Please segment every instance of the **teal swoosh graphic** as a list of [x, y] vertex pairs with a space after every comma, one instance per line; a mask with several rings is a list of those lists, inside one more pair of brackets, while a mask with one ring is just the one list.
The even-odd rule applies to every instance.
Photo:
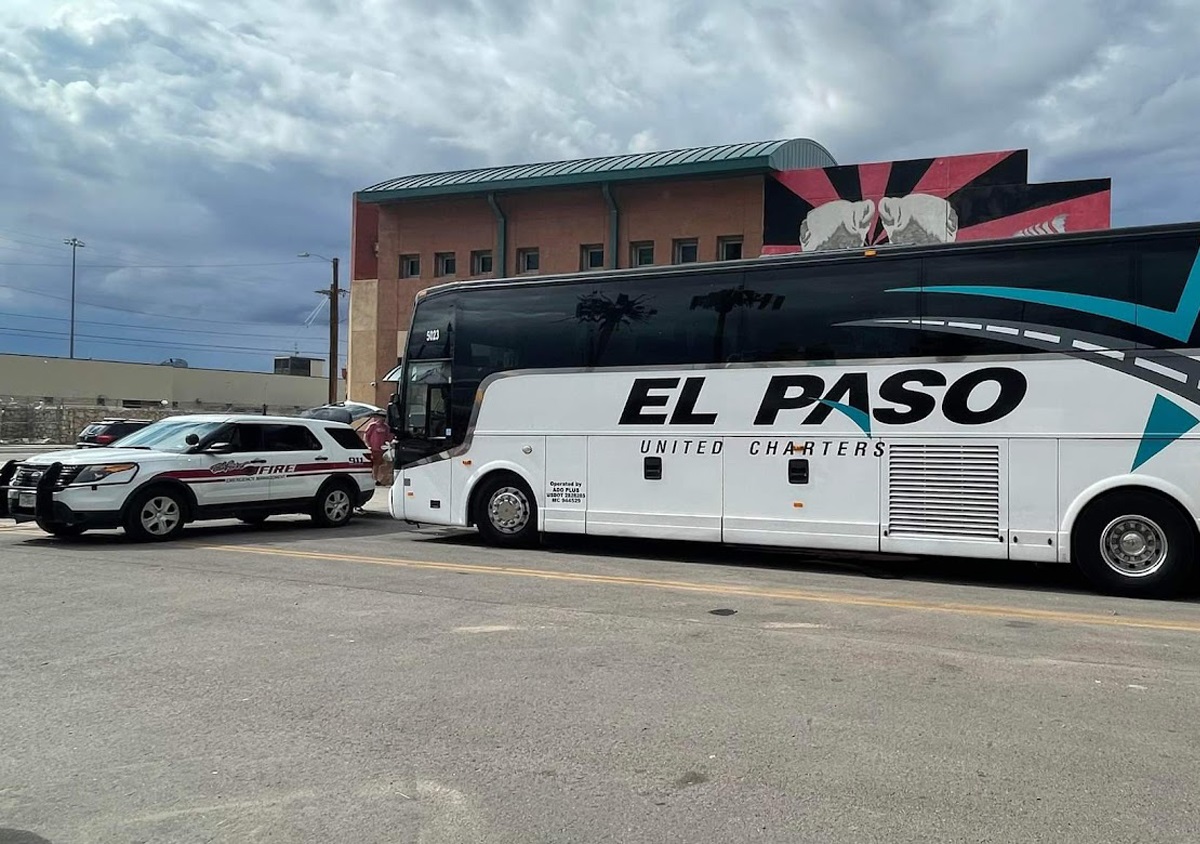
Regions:
[[818, 399], [819, 403], [828, 406], [841, 412], [857, 425], [864, 433], [869, 438], [871, 438], [870, 423], [870, 417], [866, 413], [859, 409], [836, 401], [825, 399]]
[[1174, 402], [1159, 394], [1155, 399], [1148, 417], [1147, 422], [1130, 470], [1135, 472], [1138, 468], [1200, 423], [1200, 419]]
[[1200, 252], [1198, 252], [1175, 310], [1168, 311], [1123, 301], [1088, 295], [1044, 290], [993, 286], [967, 286], [957, 285], [896, 288], [886, 292], [933, 292], [981, 296], [1059, 307], [1104, 317], [1147, 329], [1185, 343], [1190, 337], [1200, 312]]

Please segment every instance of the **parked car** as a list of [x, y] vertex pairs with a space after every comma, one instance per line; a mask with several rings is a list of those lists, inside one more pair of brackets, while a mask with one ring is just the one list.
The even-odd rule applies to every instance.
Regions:
[[151, 420], [147, 420], [116, 418], [108, 418], [91, 424], [84, 428], [77, 438], [76, 447], [81, 448], [107, 447], [124, 437], [151, 424]]
[[104, 449], [60, 451], [39, 455], [19, 464], [12, 460], [0, 469], [0, 517], [33, 522], [55, 536], [77, 536], [87, 530], [121, 528], [135, 540], [167, 540], [178, 536], [187, 522], [233, 517], [255, 525], [276, 514], [309, 514], [318, 526], [335, 527], [349, 523], [355, 508], [364, 505], [375, 493], [370, 454], [356, 430], [335, 421], [249, 415], [183, 415], [160, 420], [124, 438], [118, 446]]
[[329, 419], [344, 422], [359, 430], [364, 426], [372, 414], [383, 412], [382, 409], [371, 404], [349, 400], [332, 404], [328, 404], [303, 411], [298, 415], [304, 418]]

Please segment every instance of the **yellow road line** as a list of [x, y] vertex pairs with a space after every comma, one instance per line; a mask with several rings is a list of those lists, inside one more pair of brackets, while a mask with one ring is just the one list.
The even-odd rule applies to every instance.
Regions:
[[1200, 633], [1200, 621], [1163, 620], [1005, 606], [927, 601], [781, 588], [769, 588], [570, 572], [561, 572], [501, 565], [464, 564], [280, 549], [260, 546], [215, 545], [204, 546], [205, 550], [328, 561], [362, 563], [374, 565], [492, 575], [503, 575], [566, 582], [632, 586], [715, 595], [781, 599], [791, 601], [927, 612], [938, 612], [974, 616], [1012, 618], [1076, 624]]

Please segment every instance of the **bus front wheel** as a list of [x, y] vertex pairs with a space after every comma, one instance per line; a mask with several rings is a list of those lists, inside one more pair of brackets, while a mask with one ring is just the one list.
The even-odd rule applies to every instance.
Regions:
[[1175, 503], [1161, 494], [1147, 490], [1131, 489], [1109, 493], [1090, 504], [1080, 516], [1072, 535], [1074, 560], [1086, 577], [1099, 589], [1106, 592], [1134, 597], [1169, 597], [1179, 594], [1193, 579], [1195, 571], [1196, 530], [1188, 515]]
[[483, 538], [491, 545], [516, 547], [534, 545], [538, 536], [536, 499], [526, 483], [517, 476], [509, 473], [499, 473], [483, 479], [474, 497], [474, 521]]

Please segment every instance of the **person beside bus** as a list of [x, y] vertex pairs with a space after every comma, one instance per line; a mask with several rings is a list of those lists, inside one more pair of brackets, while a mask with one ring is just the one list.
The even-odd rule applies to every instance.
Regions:
[[385, 420], [383, 413], [373, 413], [369, 422], [363, 430], [363, 438], [371, 453], [372, 471], [375, 483], [380, 486], [390, 486], [392, 482], [391, 472], [386, 464], [384, 452], [392, 438], [392, 433]]

